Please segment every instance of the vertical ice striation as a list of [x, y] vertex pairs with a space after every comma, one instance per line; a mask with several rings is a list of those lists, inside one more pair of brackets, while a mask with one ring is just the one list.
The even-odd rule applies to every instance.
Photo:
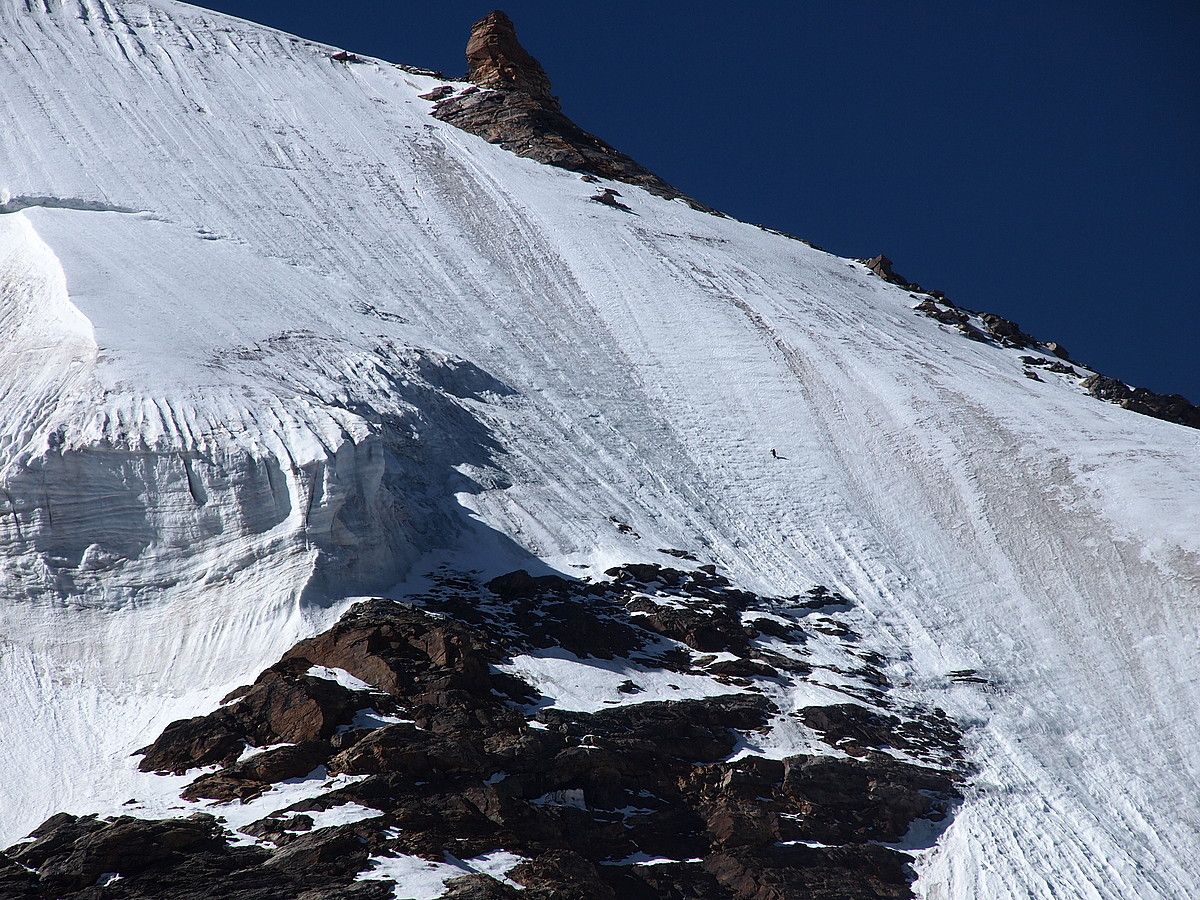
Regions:
[[[139, 782], [129, 755], [173, 719], [207, 709], [334, 617], [355, 594], [377, 593], [446, 559], [489, 576], [503, 557], [585, 574], [669, 548], [701, 548], [741, 585], [778, 596], [823, 583], [856, 600], [868, 639], [900, 662], [889, 675], [903, 693], [936, 701], [965, 722], [980, 774], [956, 823], [922, 864], [921, 890], [931, 897], [1186, 897], [1200, 895], [1194, 800], [1200, 787], [1200, 531], [1200, 432], [1141, 416], [1088, 396], [1076, 377], [1047, 371], [1025, 378], [1019, 350], [976, 341], [913, 311], [914, 297], [859, 264], [642, 189], [521, 158], [430, 114], [440, 79], [381, 61], [336, 62], [331, 48], [169, 0], [0, 1], [0, 552], [0, 833], [15, 839], [55, 810], [116, 810]], [[591, 201], [610, 187], [635, 214]], [[949, 677], [967, 668], [983, 673], [987, 688]]]

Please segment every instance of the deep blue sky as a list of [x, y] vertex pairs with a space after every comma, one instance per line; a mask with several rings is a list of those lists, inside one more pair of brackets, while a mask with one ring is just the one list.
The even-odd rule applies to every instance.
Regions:
[[[1129, 382], [1200, 400], [1196, 267], [1200, 230], [1200, 8], [1196, 0], [1107, 2], [821, 2], [656, 2], [564, 3], [559, 0], [511, 0], [498, 5], [513, 16], [524, 44], [545, 66], [568, 114], [687, 192], [740, 218], [787, 230], [843, 256], [891, 255], [899, 272], [966, 305], [1003, 314], [1044, 340], [1060, 340], [1077, 358]], [[427, 3], [363, 0], [205, 0], [200, 4], [370, 55], [459, 74], [465, 70], [462, 52], [471, 23], [498, 3], [455, 0]]]

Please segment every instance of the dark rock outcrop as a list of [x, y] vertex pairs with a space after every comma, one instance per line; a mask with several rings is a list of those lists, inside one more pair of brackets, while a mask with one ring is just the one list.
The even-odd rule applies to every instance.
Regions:
[[593, 201], [625, 211], [629, 213], [632, 209], [618, 199], [621, 195], [618, 191], [608, 188], [602, 190], [591, 198]]
[[895, 271], [893, 267], [893, 261], [885, 255], [879, 255], [861, 261], [876, 275], [887, 282], [904, 288], [908, 290], [920, 290], [920, 286], [909, 281]]
[[1022, 348], [1038, 344], [1037, 340], [1024, 332], [1015, 322], [991, 313], [983, 312], [979, 316], [990, 336], [1003, 346]]
[[1069, 365], [1056, 359], [1052, 360], [1044, 357], [1022, 356], [1021, 360], [1024, 365], [1035, 368], [1041, 368], [1053, 373], [1075, 376], [1079, 375], [1076, 369]]
[[1093, 396], [1119, 405], [1134, 412], [1193, 428], [1200, 428], [1200, 408], [1182, 396], [1175, 394], [1167, 395], [1155, 393], [1144, 388], [1131, 387], [1116, 379], [1095, 373], [1082, 382], [1084, 388]]
[[[438, 97], [433, 116], [521, 156], [557, 167], [636, 185], [666, 199], [681, 199], [698, 209], [714, 212], [683, 193], [596, 136], [579, 127], [562, 112], [559, 101], [551, 93], [551, 81], [541, 66], [519, 43], [513, 23], [504, 13], [497, 11], [487, 15], [473, 26], [467, 47], [468, 79], [478, 86], [452, 95]], [[425, 97], [434, 100], [432, 92]]]
[[360, 705], [351, 692], [335, 682], [305, 674], [312, 665], [303, 659], [290, 659], [266, 671], [251, 686], [239, 689], [225, 699], [231, 703], [209, 715], [172, 723], [154, 743], [138, 752], [144, 755], [138, 766], [144, 771], [182, 774], [194, 768], [215, 764], [231, 766], [247, 746], [256, 747], [329, 739], [339, 725], [348, 719]]
[[1070, 360], [1070, 355], [1066, 347], [1059, 343], [1054, 341], [1049, 341], [1044, 344], [1045, 349], [1061, 359]]
[[337, 842], [337, 855], [312, 845], [293, 849], [287, 858], [263, 848], [230, 845], [227, 835], [212, 816], [196, 815], [189, 819], [147, 820], [122, 817], [108, 821], [59, 813], [34, 831], [34, 841], [11, 848], [6, 859], [0, 856], [0, 897], [36, 900], [92, 900], [160, 900], [185, 897], [200, 900], [379, 900], [394, 896], [390, 882], [354, 882], [352, 875], [365, 863], [369, 843], [348, 833], [327, 835], [326, 840]]
[[[216, 762], [222, 769], [198, 775], [183, 796], [240, 803], [284, 781], [310, 780], [318, 791], [241, 829], [257, 846], [235, 845], [219, 819], [207, 815], [164, 821], [57, 816], [0, 858], [0, 895], [41, 900], [172, 897], [318, 900], [393, 896], [390, 882], [356, 880], [378, 858], [404, 854], [449, 863], [503, 850], [523, 860], [505, 876], [528, 898], [683, 898], [910, 897], [912, 876], [906, 853], [890, 848], [917, 820], [949, 821], [964, 773], [957, 729], [943, 714], [891, 699], [879, 654], [858, 648], [857, 631], [839, 618], [854, 606], [822, 586], [795, 597], [767, 598], [736, 588], [711, 565], [686, 570], [638, 563], [611, 569], [598, 583], [515, 571], [484, 584], [447, 574], [410, 604], [379, 600], [358, 603], [329, 630], [301, 643], [211, 714], [171, 724], [144, 752], [143, 769], [181, 773]], [[799, 651], [812, 641], [844, 661], [835, 669], [848, 703], [791, 712], [844, 756], [729, 757], [782, 714], [766, 687], [813, 672]], [[629, 674], [608, 706], [591, 713], [552, 708], [531, 684], [503, 670], [517, 655], [545, 652]], [[729, 685], [728, 693], [677, 700], [651, 696], [634, 681], [653, 671]], [[466, 871], [447, 885], [447, 897], [482, 900], [518, 895], [511, 884]], [[344, 824], [321, 826], [321, 814], [351, 802], [367, 809], [369, 817], [333, 817]]]
[[420, 99], [437, 102], [455, 93], [454, 87], [450, 85], [441, 85], [424, 94], [419, 95]]

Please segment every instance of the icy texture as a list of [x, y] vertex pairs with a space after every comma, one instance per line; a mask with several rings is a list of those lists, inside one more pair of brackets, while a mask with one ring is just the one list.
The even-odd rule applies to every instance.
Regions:
[[[823, 582], [858, 600], [880, 649], [907, 660], [908, 689], [969, 720], [980, 776], [965, 808], [924, 866], [920, 887], [929, 897], [1200, 897], [1198, 664], [1200, 652], [1200, 434], [1092, 400], [1070, 378], [1025, 379], [1017, 353], [970, 342], [912, 311], [913, 298], [845, 259], [621, 185], [633, 215], [588, 201], [596, 186], [505, 152], [432, 119], [419, 95], [439, 83], [384, 63], [336, 64], [321, 45], [164, 0], [0, 0], [0, 684], [0, 831], [14, 840], [54, 810], [117, 809], [137, 779], [127, 756], [173, 719], [207, 707], [334, 615], [348, 593], [385, 590], [426, 553], [473, 562], [532, 554], [565, 567], [652, 557], [657, 546], [701, 549], [746, 586], [777, 594]], [[945, 673], [970, 667], [991, 684], [955, 684]]]

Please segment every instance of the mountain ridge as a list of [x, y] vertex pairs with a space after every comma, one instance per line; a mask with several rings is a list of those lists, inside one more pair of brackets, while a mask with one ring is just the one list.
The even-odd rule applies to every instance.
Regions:
[[[622, 185], [611, 185], [636, 215], [592, 201], [600, 186], [490, 146], [433, 117], [427, 95], [445, 80], [375, 61], [346, 65], [321, 46], [170, 3], [87, 3], [55, 9], [1, 5], [0, 66], [18, 127], [0, 137], [3, 197], [73, 198], [74, 207], [41, 204], [0, 217], [5, 350], [0, 438], [3, 676], [11, 690], [0, 762], [13, 790], [0, 817], [14, 841], [54, 811], [115, 814], [130, 795], [146, 797], [143, 814], [165, 814], [189, 778], [138, 773], [130, 753], [260, 675], [299, 641], [330, 627], [359, 592], [403, 599], [441, 563], [488, 578], [524, 567], [593, 576], [676, 548], [717, 565], [742, 590], [783, 597], [820, 583], [855, 602], [847, 623], [882, 657], [899, 697], [941, 704], [966, 727], [969, 756], [982, 768], [951, 828], [916, 863], [923, 896], [1050, 896], [1069, 877], [1080, 895], [1186, 896], [1194, 883], [1185, 800], [1195, 776], [1195, 612], [1195, 433], [1097, 402], [1059, 372], [1027, 379], [1021, 349], [967, 341], [913, 310], [914, 299], [861, 264]], [[52, 74], [68, 69], [83, 75], [69, 92]]]

